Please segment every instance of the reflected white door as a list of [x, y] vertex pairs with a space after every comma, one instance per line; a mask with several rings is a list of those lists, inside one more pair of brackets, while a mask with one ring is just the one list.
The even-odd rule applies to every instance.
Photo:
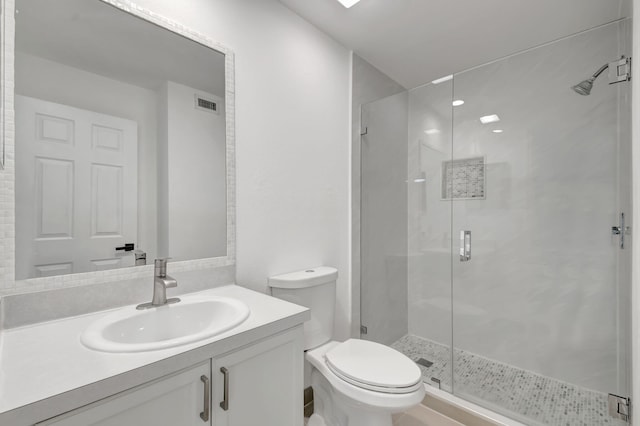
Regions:
[[24, 96], [15, 96], [16, 118], [16, 278], [20, 279], [109, 269], [120, 267], [123, 259], [115, 249], [126, 242], [135, 244], [137, 237], [137, 122]]

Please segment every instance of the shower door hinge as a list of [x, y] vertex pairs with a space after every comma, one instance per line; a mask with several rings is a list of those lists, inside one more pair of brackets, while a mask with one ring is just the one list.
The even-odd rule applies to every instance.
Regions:
[[627, 81], [631, 80], [631, 59], [624, 56], [622, 56], [620, 60], [614, 61], [609, 63], [608, 70], [609, 80], [609, 84], [613, 84]]
[[613, 394], [609, 394], [608, 399], [609, 413], [612, 418], [620, 419], [627, 422], [630, 422], [630, 418], [631, 404], [630, 398], [621, 397]]
[[367, 335], [368, 330], [366, 326], [362, 325], [360, 327], [360, 331], [361, 335]]
[[623, 249], [625, 248], [625, 235], [629, 235], [631, 230], [629, 226], [626, 226], [625, 221], [625, 214], [621, 212], [620, 217], [620, 221], [619, 226], [612, 226], [612, 235], [616, 236], [616, 235], [620, 237], [620, 248]]

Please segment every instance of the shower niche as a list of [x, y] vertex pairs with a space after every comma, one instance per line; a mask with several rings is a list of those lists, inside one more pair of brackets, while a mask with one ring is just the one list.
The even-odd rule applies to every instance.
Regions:
[[485, 199], [485, 161], [484, 157], [477, 157], [446, 161], [442, 163], [442, 200], [469, 199]]

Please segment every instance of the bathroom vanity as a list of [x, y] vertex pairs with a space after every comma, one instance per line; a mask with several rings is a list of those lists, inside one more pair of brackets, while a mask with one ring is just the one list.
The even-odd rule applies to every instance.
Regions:
[[80, 336], [87, 327], [118, 310], [135, 308], [133, 306], [41, 323], [2, 332], [0, 354], [3, 369], [0, 373], [0, 424], [5, 425], [151, 425], [254, 425], [293, 426], [302, 424], [303, 390], [303, 322], [309, 318], [308, 309], [234, 285], [229, 285], [181, 297], [186, 301], [191, 297], [211, 296], [238, 300], [247, 305], [250, 311], [248, 318], [234, 328], [200, 341], [160, 350], [112, 353], [88, 349], [81, 341]]

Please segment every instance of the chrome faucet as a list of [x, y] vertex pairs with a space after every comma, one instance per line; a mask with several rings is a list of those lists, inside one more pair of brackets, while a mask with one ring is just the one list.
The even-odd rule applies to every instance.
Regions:
[[174, 298], [166, 299], [166, 289], [177, 287], [177, 281], [166, 274], [166, 270], [168, 258], [163, 258], [161, 259], [155, 259], [154, 276], [154, 285], [152, 302], [143, 304], [137, 306], [138, 310], [153, 308], [179, 302], [180, 298]]

